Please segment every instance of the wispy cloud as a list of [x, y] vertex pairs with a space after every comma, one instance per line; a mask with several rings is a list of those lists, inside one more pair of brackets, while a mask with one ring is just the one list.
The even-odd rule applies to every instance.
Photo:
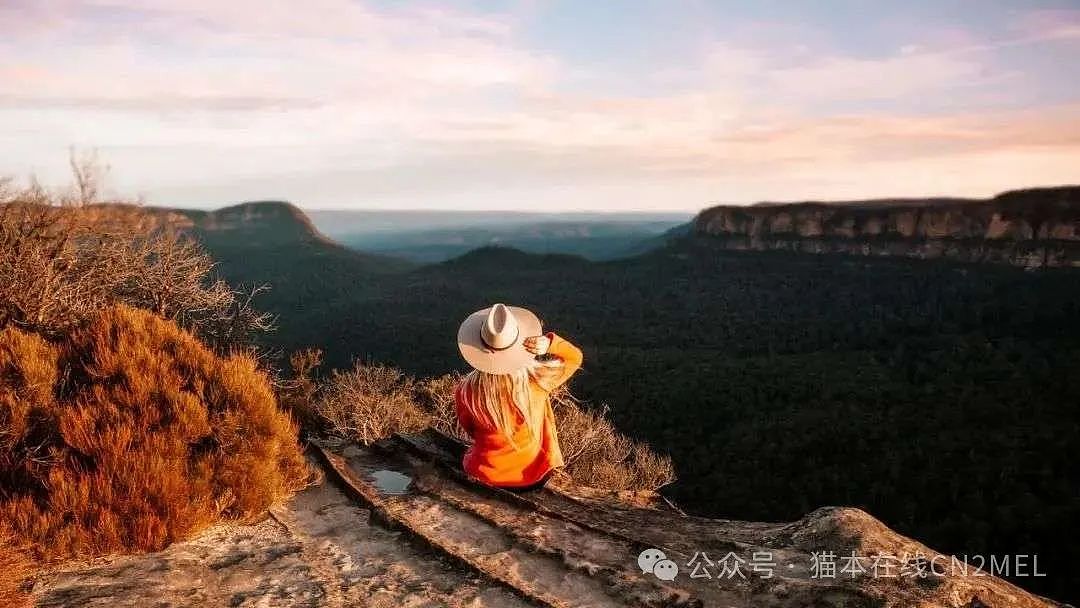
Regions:
[[514, 48], [508, 41], [510, 25], [500, 20], [431, 9], [406, 9], [399, 12], [373, 12], [349, 0], [311, 0], [300, 11], [294, 2], [168, 2], [153, 0], [133, 4], [108, 0], [70, 0], [53, 5], [8, 5], [4, 18], [9, 53], [0, 70], [34, 75], [22, 81], [20, 97], [106, 99], [160, 100], [167, 105], [171, 95], [183, 102], [206, 98], [209, 109], [219, 107], [218, 98], [240, 98], [361, 100], [368, 96], [425, 96], [493, 86], [530, 87], [544, 82], [553, 66], [550, 59]]

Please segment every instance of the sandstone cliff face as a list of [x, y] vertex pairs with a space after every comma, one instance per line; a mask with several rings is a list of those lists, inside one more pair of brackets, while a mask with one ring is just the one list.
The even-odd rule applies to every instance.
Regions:
[[703, 210], [694, 220], [693, 233], [712, 237], [725, 248], [737, 250], [783, 250], [812, 253], [836, 253], [954, 259], [959, 261], [1004, 263], [1030, 268], [1080, 265], [1080, 186], [1008, 191], [988, 200], [946, 199], [864, 201], [845, 203], [817, 203], [765, 204], [747, 207], [719, 206]]

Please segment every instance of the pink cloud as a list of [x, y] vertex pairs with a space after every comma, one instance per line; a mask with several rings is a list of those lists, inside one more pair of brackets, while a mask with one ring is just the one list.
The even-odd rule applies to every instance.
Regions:
[[1014, 25], [1015, 30], [1020, 34], [1021, 39], [1050, 40], [1080, 40], [1080, 9], [1049, 9], [1028, 11], [1021, 16]]
[[[360, 196], [375, 183], [379, 195], [418, 188], [415, 183], [437, 173], [430, 183], [464, 192], [475, 182], [577, 184], [623, 192], [609, 183], [621, 179], [655, 195], [670, 183], [670, 195], [694, 207], [709, 190], [737, 189], [746, 199], [794, 196], [870, 195], [873, 175], [879, 192], [912, 193], [903, 188], [943, 184], [952, 166], [957, 188], [985, 189], [997, 181], [1053, 181], [1071, 176], [1064, 160], [1080, 158], [1080, 106], [1066, 104], [1001, 112], [971, 90], [998, 92], [1013, 74], [998, 63], [997, 52], [1038, 41], [1069, 46], [1077, 14], [1028, 15], [1006, 36], [985, 39], [965, 30], [927, 32], [882, 57], [856, 56], [831, 47], [822, 33], [775, 24], [756, 24], [723, 41], [703, 41], [697, 61], [629, 75], [641, 81], [641, 93], [610, 92], [590, 65], [572, 65], [521, 43], [517, 18], [432, 7], [375, 9], [349, 0], [309, 0], [302, 11], [284, 0], [188, 1], [61, 0], [0, 6], [6, 37], [0, 49], [0, 133], [19, 133], [17, 161], [60, 162], [69, 143], [102, 147], [114, 165], [137, 176], [153, 195], [156, 185], [238, 180], [273, 184], [285, 166], [312, 187], [331, 176]], [[918, 109], [922, 101], [939, 99], [964, 100], [965, 112]], [[909, 183], [898, 177], [914, 173], [935, 177]]]
[[[292, 2], [228, 2], [147, 0], [130, 9], [129, 3], [112, 0], [68, 0], [49, 12], [66, 17], [38, 22], [38, 11], [21, 10], [12, 19], [12, 51], [0, 59], [0, 70], [33, 72], [39, 77], [19, 79], [7, 99], [55, 105], [60, 100], [104, 107], [155, 110], [155, 99], [164, 108], [184, 106], [196, 111], [201, 98], [207, 111], [234, 106], [221, 100], [257, 99], [306, 101], [308, 105], [320, 105], [327, 100], [364, 102], [374, 96], [401, 101], [466, 94], [485, 87], [506, 86], [528, 90], [547, 86], [558, 64], [551, 58], [518, 48], [508, 40], [512, 27], [506, 20], [439, 9], [406, 9], [376, 12], [350, 0], [310, 0], [300, 12]], [[99, 23], [94, 16], [103, 9], [120, 13]], [[38, 23], [36, 28], [22, 29], [19, 21]]]
[[851, 57], [830, 57], [816, 60], [809, 64], [774, 71], [768, 77], [781, 95], [799, 95], [814, 98], [825, 98], [849, 101], [871, 99], [896, 99], [927, 92], [970, 85], [985, 80], [985, 67], [972, 59], [937, 53], [907, 52], [879, 59], [867, 59]]

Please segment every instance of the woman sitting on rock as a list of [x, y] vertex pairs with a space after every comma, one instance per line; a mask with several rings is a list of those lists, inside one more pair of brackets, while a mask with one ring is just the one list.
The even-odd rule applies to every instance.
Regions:
[[582, 354], [578, 348], [552, 333], [542, 334], [540, 320], [527, 309], [497, 304], [468, 316], [459, 328], [458, 341], [461, 354], [474, 369], [464, 377], [455, 390], [456, 413], [461, 426], [474, 441], [463, 458], [463, 467], [470, 476], [485, 484], [521, 491], [537, 489], [545, 484], [555, 468], [564, 465], [548, 394], [565, 382], [581, 366]]

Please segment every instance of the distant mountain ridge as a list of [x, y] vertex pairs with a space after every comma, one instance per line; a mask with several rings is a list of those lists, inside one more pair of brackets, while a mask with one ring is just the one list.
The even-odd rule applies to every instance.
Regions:
[[[1030, 268], [1080, 266], [1080, 185], [1007, 191], [989, 199], [934, 197], [919, 199], [893, 198], [827, 202], [763, 202], [748, 206], [720, 205], [704, 209], [688, 224], [677, 225], [654, 237], [635, 239], [620, 249], [600, 239], [590, 250], [575, 242], [562, 252], [555, 243], [536, 252], [584, 254], [607, 247], [614, 257], [641, 254], [685, 238], [704, 238], [723, 249], [886, 256], [998, 263]], [[323, 255], [356, 260], [374, 268], [399, 270], [414, 266], [416, 262], [434, 262], [459, 256], [486, 245], [518, 246], [488, 237], [497, 234], [486, 229], [460, 227], [461, 238], [454, 244], [452, 228], [422, 231], [399, 237], [397, 249], [390, 251], [389, 233], [370, 253], [357, 243], [343, 244], [323, 233], [303, 210], [289, 202], [268, 200], [241, 203], [212, 211], [150, 207], [145, 210], [167, 216], [171, 222], [196, 234], [213, 251], [302, 245]], [[538, 224], [530, 230], [582, 231], [583, 239], [603, 237], [608, 227], [598, 222], [591, 231], [583, 227]], [[399, 254], [407, 251], [414, 255], [412, 264]]]
[[554, 221], [578, 224], [586, 224], [598, 222], [685, 222], [693, 216], [691, 211], [679, 212], [616, 211], [600, 212], [569, 211], [563, 212], [536, 210], [504, 211], [451, 210], [447, 211], [417, 209], [407, 210], [372, 209], [309, 209], [304, 212], [328, 235], [340, 239], [345, 236], [368, 234], [386, 235], [406, 230], [418, 232], [459, 228], [484, 228], [511, 227], [547, 223]]
[[149, 207], [143, 209], [188, 232], [202, 242], [216, 259], [228, 260], [238, 255], [248, 255], [254, 252], [300, 258], [319, 258], [325, 263], [330, 260], [337, 264], [355, 264], [357, 268], [367, 271], [396, 271], [413, 267], [411, 263], [391, 256], [356, 251], [341, 244], [321, 232], [302, 209], [290, 202], [268, 200], [245, 202], [213, 210]]
[[749, 206], [716, 206], [701, 211], [692, 223], [694, 235], [708, 237], [728, 250], [784, 250], [809, 253], [837, 253], [924, 258], [948, 258], [960, 261], [1002, 263], [1030, 268], [1043, 267], [1080, 266], [1080, 185], [1007, 191], [990, 199], [929, 198], [925, 199], [891, 199], [837, 202], [766, 203]]
[[[410, 270], [416, 266], [410, 262], [390, 256], [356, 251], [338, 243], [320, 232], [301, 209], [290, 203], [279, 201], [258, 201], [238, 204], [211, 211], [190, 209], [143, 207], [145, 211], [182, 230], [200, 242], [216, 263], [215, 272], [233, 286], [247, 288], [258, 286], [269, 288], [257, 298], [259, 308], [281, 318], [291, 318], [306, 311], [313, 311], [333, 300], [351, 298], [378, 288], [380, 277]], [[274, 344], [288, 352], [314, 345], [306, 331], [291, 333], [279, 328]]]
[[358, 251], [380, 253], [403, 258], [420, 263], [436, 263], [456, 257], [476, 248], [493, 245], [514, 247], [531, 253], [556, 253], [580, 255], [592, 260], [606, 260], [625, 256], [675, 226], [687, 224], [692, 217], [689, 213], [612, 212], [606, 213], [499, 212], [451, 211], [444, 212], [359, 210], [353, 211], [313, 210], [308, 213], [315, 225], [337, 241]]
[[205, 210], [170, 208], [147, 208], [152, 212], [167, 214], [178, 226], [194, 230], [204, 235], [211, 234], [224, 236], [252, 238], [263, 244], [277, 244], [301, 242], [320, 242], [328, 245], [339, 246], [336, 242], [322, 234], [300, 208], [290, 202], [269, 200], [246, 202], [209, 211]]

